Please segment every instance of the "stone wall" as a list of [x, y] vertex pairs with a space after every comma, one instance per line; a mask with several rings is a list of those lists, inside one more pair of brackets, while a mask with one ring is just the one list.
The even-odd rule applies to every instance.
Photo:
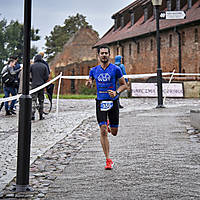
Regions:
[[[69, 64], [65, 66], [55, 68], [55, 74], [60, 74], [61, 71], [63, 75], [64, 76], [82, 76], [89, 75], [90, 68], [91, 68], [97, 65], [97, 61], [95, 58], [94, 60], [79, 62], [81, 63], [75, 63]], [[61, 86], [60, 94], [75, 94], [73, 93], [79, 94], [80, 92], [80, 88], [85, 85], [85, 81], [87, 80], [76, 80], [62, 79]], [[57, 87], [54, 89], [56, 89], [55, 92], [57, 92]]]

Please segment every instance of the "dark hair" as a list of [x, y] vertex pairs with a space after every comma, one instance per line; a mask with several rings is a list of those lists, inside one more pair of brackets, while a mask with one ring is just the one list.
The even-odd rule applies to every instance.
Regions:
[[10, 58], [8, 62], [8, 66], [11, 62], [14, 62], [16, 60], [12, 58]]
[[110, 55], [110, 47], [109, 46], [104, 44], [105, 45], [100, 45], [97, 49], [97, 53], [99, 54], [100, 53], [100, 49], [105, 48], [107, 48]]
[[14, 59], [14, 60], [18, 59], [18, 56], [16, 55], [12, 56], [10, 56], [10, 59]]

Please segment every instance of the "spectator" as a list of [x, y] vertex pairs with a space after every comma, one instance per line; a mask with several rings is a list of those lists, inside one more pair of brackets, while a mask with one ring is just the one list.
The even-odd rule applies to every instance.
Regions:
[[[31, 79], [32, 77], [31, 88], [33, 89], [38, 87], [44, 84], [48, 79], [48, 77], [49, 75], [47, 66], [43, 63], [42, 56], [39, 54], [35, 56], [34, 62], [35, 63], [30, 66]], [[43, 114], [44, 93], [44, 89], [42, 89], [32, 94], [32, 120], [35, 120], [35, 114], [36, 110], [37, 100], [38, 98], [39, 104], [39, 118], [40, 120], [44, 119]]]
[[42, 52], [38, 53], [42, 56], [42, 62], [46, 65], [48, 69], [48, 73], [50, 74], [50, 68], [47, 62], [43, 59], [44, 57], [44, 52]]
[[[21, 68], [21, 66], [18, 61], [18, 59], [19, 61], [18, 56], [12, 56], [9, 58], [15, 60], [15, 63], [14, 70], [17, 70]], [[16, 74], [15, 79], [17, 84], [15, 85], [16, 93], [18, 93], [19, 87], [19, 83], [20, 79], [19, 81], [19, 75], [20, 71]]]
[[[123, 75], [126, 75], [126, 72], [124, 64], [122, 64], [122, 56], [118, 55], [115, 57], [115, 65], [119, 66], [121, 70]], [[124, 107], [120, 104], [120, 100], [119, 102], [119, 108], [123, 108]], [[119, 88], [120, 84], [119, 86], [119, 81], [117, 81], [117, 88]], [[126, 83], [128, 83], [128, 79], [126, 77], [125, 79]]]
[[[8, 65], [6, 65], [3, 69], [1, 73], [3, 76], [6, 73], [10, 74], [10, 75], [13, 79], [13, 81], [12, 82], [8, 82], [3, 84], [3, 88], [5, 96], [5, 98], [9, 97], [10, 95], [10, 93], [13, 97], [14, 96], [18, 93], [16, 93], [16, 88], [15, 81], [17, 73], [19, 73], [21, 71], [22, 67], [18, 68], [20, 69], [14, 70], [14, 65], [15, 67], [16, 60], [12, 59], [10, 59], [8, 63]], [[5, 102], [5, 105], [6, 115], [9, 115], [16, 114], [14, 110], [13, 111], [16, 101], [17, 100], [12, 100], [10, 105], [9, 107], [8, 102]]]

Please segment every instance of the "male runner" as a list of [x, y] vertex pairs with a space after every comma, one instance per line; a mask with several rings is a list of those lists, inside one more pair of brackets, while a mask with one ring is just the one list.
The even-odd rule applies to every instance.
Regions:
[[[96, 81], [97, 92], [96, 107], [96, 114], [98, 123], [100, 127], [100, 132], [101, 134], [100, 139], [101, 143], [106, 159], [106, 164], [105, 169], [112, 169], [114, 163], [109, 156], [109, 142], [107, 134], [108, 134], [107, 125], [107, 116], [110, 123], [111, 134], [115, 136], [117, 135], [119, 123], [119, 103], [118, 99], [121, 92], [127, 89], [127, 86], [121, 70], [119, 67], [109, 62], [110, 54], [110, 49], [107, 45], [103, 45], [98, 48], [98, 54], [101, 64], [91, 69], [89, 75], [89, 79], [85, 85], [92, 86], [94, 78]], [[120, 86], [116, 91], [116, 83], [119, 79]]]

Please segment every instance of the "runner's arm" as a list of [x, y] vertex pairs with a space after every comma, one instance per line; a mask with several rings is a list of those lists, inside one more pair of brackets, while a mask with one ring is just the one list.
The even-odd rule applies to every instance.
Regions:
[[121, 77], [119, 80], [120, 87], [116, 90], [120, 93], [127, 89], [128, 89], [128, 87], [124, 77]]
[[129, 87], [127, 85], [124, 77], [121, 77], [119, 80], [120, 87], [115, 91], [112, 90], [108, 90], [109, 95], [113, 98], [118, 95], [117, 92], [118, 91], [120, 93], [127, 89]]
[[92, 87], [93, 83], [93, 81], [92, 77], [89, 77], [88, 81], [87, 79], [85, 85], [89, 87]]

